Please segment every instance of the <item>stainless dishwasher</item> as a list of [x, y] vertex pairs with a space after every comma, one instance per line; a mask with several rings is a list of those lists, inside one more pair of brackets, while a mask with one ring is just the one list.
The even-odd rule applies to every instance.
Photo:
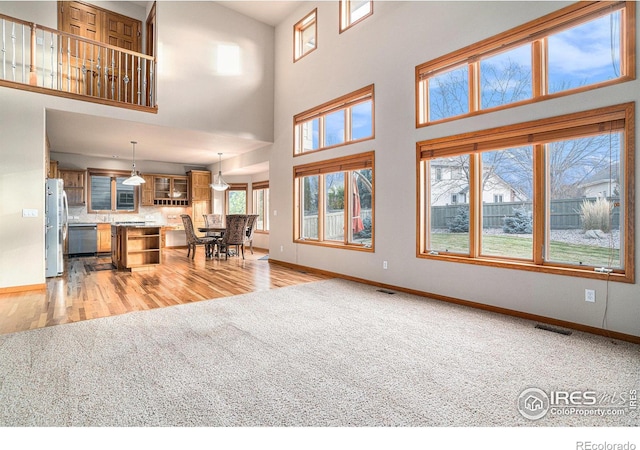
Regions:
[[70, 223], [68, 230], [68, 252], [69, 256], [90, 254], [95, 255], [97, 252], [97, 224]]

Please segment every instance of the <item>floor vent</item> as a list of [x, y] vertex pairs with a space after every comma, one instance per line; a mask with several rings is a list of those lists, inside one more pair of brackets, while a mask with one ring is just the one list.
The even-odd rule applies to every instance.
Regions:
[[391, 295], [395, 294], [395, 292], [389, 290], [383, 289], [378, 289], [377, 292], [379, 292]]
[[568, 330], [556, 328], [554, 327], [542, 324], [538, 324], [534, 327], [536, 328], [564, 335], [568, 335], [567, 336], [572, 334], [572, 332]]

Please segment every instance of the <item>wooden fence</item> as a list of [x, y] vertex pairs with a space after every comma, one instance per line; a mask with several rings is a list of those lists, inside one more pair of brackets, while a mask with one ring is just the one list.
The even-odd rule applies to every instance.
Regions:
[[[325, 214], [326, 221], [324, 226], [325, 234], [325, 239], [332, 240], [339, 240], [343, 239], [345, 231], [344, 226], [344, 212], [341, 211]], [[317, 215], [304, 216], [304, 223], [303, 228], [305, 236], [310, 237], [317, 237], [318, 233], [317, 227], [318, 217]], [[371, 218], [371, 209], [366, 210], [362, 209], [360, 213], [360, 217], [364, 221]]]
[[[557, 200], [551, 201], [551, 229], [578, 229], [582, 228], [580, 209], [584, 199], [570, 199], [566, 200]], [[505, 203], [491, 203], [483, 204], [483, 228], [502, 228], [504, 224], [504, 217], [514, 216], [513, 209], [523, 207], [528, 211], [532, 211], [532, 202], [509, 202]], [[464, 207], [468, 208], [468, 205], [448, 205], [446, 206], [435, 206], [431, 208], [431, 225], [432, 229], [447, 228], [458, 212], [459, 208]], [[619, 227], [620, 216], [619, 212], [620, 208], [613, 208], [612, 225], [614, 229]], [[609, 201], [614, 202], [618, 202], [619, 198], [610, 198]], [[590, 198], [589, 201], [595, 201], [595, 198]]]

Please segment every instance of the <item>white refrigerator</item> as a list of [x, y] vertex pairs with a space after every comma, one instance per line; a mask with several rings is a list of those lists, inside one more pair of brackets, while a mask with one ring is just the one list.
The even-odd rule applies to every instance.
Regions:
[[61, 275], [64, 271], [63, 248], [67, 232], [68, 222], [68, 206], [67, 199], [62, 179], [47, 179], [46, 184], [45, 215], [45, 277], [53, 277]]

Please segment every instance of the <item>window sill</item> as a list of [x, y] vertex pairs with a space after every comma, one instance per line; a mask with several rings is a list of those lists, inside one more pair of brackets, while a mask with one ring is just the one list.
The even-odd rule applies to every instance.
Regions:
[[485, 266], [508, 269], [512, 269], [568, 276], [629, 283], [633, 284], [635, 282], [632, 270], [630, 274], [620, 270], [615, 270], [610, 273], [606, 273], [596, 272], [594, 267], [590, 266], [582, 268], [565, 265], [548, 263], [541, 265], [535, 264], [531, 262], [509, 261], [485, 258], [474, 258], [444, 254], [434, 255], [422, 253], [418, 253], [417, 257], [421, 259], [425, 259], [452, 262]]
[[359, 244], [345, 244], [341, 242], [321, 241], [314, 240], [308, 239], [296, 239], [293, 243], [300, 244], [311, 245], [325, 247], [366, 252], [374, 253], [374, 248], [373, 244], [370, 246], [366, 246]]

